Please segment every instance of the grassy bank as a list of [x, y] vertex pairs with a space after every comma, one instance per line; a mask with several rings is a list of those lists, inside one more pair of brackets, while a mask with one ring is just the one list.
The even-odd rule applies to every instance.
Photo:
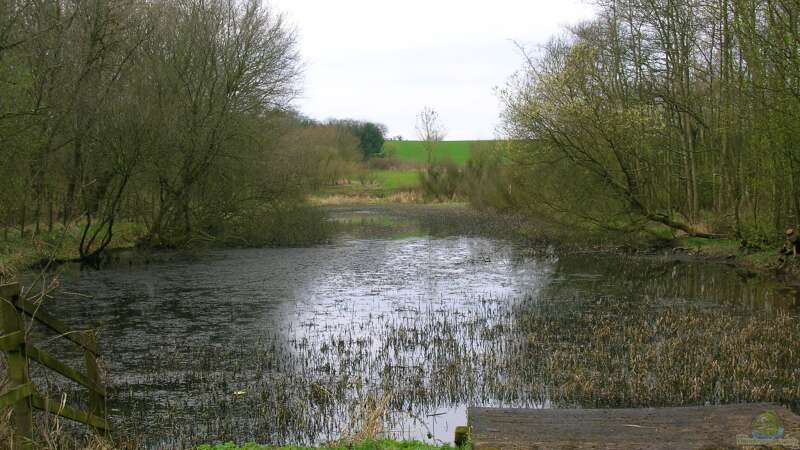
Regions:
[[[328, 241], [332, 230], [325, 218], [324, 211], [304, 203], [259, 206], [229, 217], [223, 222], [211, 222], [199, 225], [189, 233], [164, 235], [154, 240], [148, 238], [148, 228], [143, 224], [121, 220], [115, 224], [112, 238], [102, 255], [100, 263], [118, 259], [122, 253], [148, 257], [163, 249], [188, 251], [218, 247], [286, 247], [303, 246]], [[82, 222], [76, 222], [65, 226], [55, 226], [52, 231], [41, 231], [36, 235], [33, 229], [26, 230], [25, 236], [21, 236], [17, 229], [0, 236], [0, 282], [14, 279], [17, 273], [28, 270], [35, 270], [67, 262], [79, 262], [81, 256], [79, 250], [84, 227]]]
[[741, 269], [753, 272], [768, 273], [792, 284], [800, 284], [800, 257], [796, 258], [788, 257], [785, 263], [780, 262], [781, 255], [777, 248], [761, 248], [757, 249], [745, 248], [740, 240], [730, 239], [707, 239], [691, 237], [685, 237], [674, 240], [671, 250], [675, 254], [711, 260], [722, 260]]
[[197, 448], [197, 450], [443, 450], [454, 449], [451, 445], [435, 446], [415, 441], [378, 440], [380, 441], [367, 441], [359, 443], [352, 443], [337, 445], [318, 447], [280, 446], [266, 446], [250, 443], [239, 446], [233, 443], [228, 443], [213, 445], [203, 445]]
[[733, 238], [709, 239], [678, 234], [677, 236], [662, 227], [630, 233], [613, 232], [590, 228], [563, 226], [542, 220], [532, 220], [528, 218], [519, 218], [521, 225], [519, 230], [528, 240], [554, 243], [566, 252], [581, 252], [586, 251], [645, 256], [655, 255], [680, 260], [695, 260], [722, 263], [735, 267], [744, 274], [753, 274], [758, 273], [777, 278], [783, 282], [800, 285], [800, 257], [796, 258], [789, 257], [784, 264], [780, 262], [779, 246], [767, 244], [757, 247], [748, 246], [741, 240]]
[[371, 169], [360, 176], [350, 178], [339, 184], [325, 187], [309, 197], [309, 203], [318, 206], [359, 204], [390, 204], [417, 203], [422, 200], [420, 193], [420, 172], [416, 169]]
[[[56, 226], [53, 230], [34, 235], [32, 230], [27, 230], [24, 237], [20, 236], [19, 230], [10, 231], [5, 239], [0, 238], [0, 280], [13, 278], [16, 273], [22, 270], [45, 265], [50, 261], [70, 261], [77, 260], [80, 256], [78, 251], [82, 233], [82, 227], [79, 223], [68, 227]], [[108, 247], [109, 251], [116, 251], [135, 248], [137, 243], [145, 231], [143, 226], [127, 222], [121, 222], [115, 226], [113, 239]]]

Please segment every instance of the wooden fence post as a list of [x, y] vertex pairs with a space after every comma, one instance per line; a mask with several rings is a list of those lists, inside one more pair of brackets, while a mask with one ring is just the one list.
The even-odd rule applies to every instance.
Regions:
[[[20, 296], [20, 287], [17, 283], [0, 286], [0, 321], [4, 333], [9, 334], [17, 332], [25, 333], [24, 322], [15, 305]], [[12, 418], [14, 427], [13, 446], [17, 448], [32, 448], [32, 425], [31, 396], [26, 396], [13, 404]], [[7, 351], [7, 369], [9, 388], [14, 389], [30, 383], [28, 364], [24, 351], [25, 344], [23, 340], [18, 347]]]
[[[87, 376], [92, 383], [96, 386], [102, 386], [96, 356], [92, 351], [84, 351], [84, 358], [87, 371]], [[89, 412], [94, 415], [101, 418], [106, 418], [106, 408], [104, 396], [90, 389], [89, 408]], [[93, 348], [96, 348], [96, 337], [95, 332], [91, 330], [86, 330], [84, 334], [87, 340]], [[108, 430], [96, 430], [99, 432]]]
[[[76, 332], [69, 329], [67, 325], [51, 316], [34, 304], [20, 297], [20, 287], [16, 284], [0, 286], [0, 325], [3, 333], [0, 333], [0, 350], [6, 353], [8, 364], [8, 391], [0, 396], [0, 408], [11, 407], [13, 423], [12, 449], [29, 449], [33, 447], [35, 435], [32, 418], [32, 407], [90, 426], [99, 433], [108, 433], [110, 429], [106, 416], [106, 399], [107, 391], [100, 378], [97, 362], [97, 346], [94, 332]], [[30, 379], [28, 360], [32, 360], [88, 389], [90, 411], [85, 411], [65, 405], [60, 405], [58, 401], [40, 394]], [[46, 352], [38, 348], [25, 337], [25, 314], [62, 337], [71, 341], [84, 351], [84, 359], [87, 370], [86, 375], [65, 364]]]

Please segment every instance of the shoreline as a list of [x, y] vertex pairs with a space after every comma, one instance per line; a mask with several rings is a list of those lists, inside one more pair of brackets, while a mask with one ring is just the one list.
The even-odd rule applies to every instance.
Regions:
[[[367, 211], [397, 218], [460, 227], [459, 232], [466, 234], [482, 234], [499, 238], [517, 240], [531, 249], [552, 246], [565, 253], [598, 253], [610, 255], [641, 257], [657, 257], [677, 261], [707, 262], [726, 265], [742, 272], [744, 276], [766, 276], [791, 288], [800, 289], [800, 257], [788, 257], [784, 266], [778, 266], [778, 250], [744, 250], [738, 241], [680, 237], [659, 242], [643, 240], [631, 242], [603, 243], [600, 235], [583, 235], [580, 240], [569, 236], [558, 238], [545, 227], [524, 218], [500, 213], [479, 211], [464, 202], [442, 202], [394, 201], [390, 198], [381, 198], [370, 201], [358, 196], [352, 201], [327, 203], [316, 198], [311, 203], [325, 212]], [[0, 256], [0, 279], [54, 269], [70, 264], [99, 268], [143, 265], [197, 257], [208, 248], [240, 248], [227, 245], [209, 245], [180, 249], [137, 246], [134, 236], [126, 236], [117, 243], [113, 243], [96, 264], [84, 262], [64, 248], [50, 257], [36, 252], [20, 256], [26, 250], [18, 240], [16, 247], [6, 242], [8, 252]], [[37, 242], [28, 238], [29, 247], [40, 248], [45, 246], [46, 238]]]

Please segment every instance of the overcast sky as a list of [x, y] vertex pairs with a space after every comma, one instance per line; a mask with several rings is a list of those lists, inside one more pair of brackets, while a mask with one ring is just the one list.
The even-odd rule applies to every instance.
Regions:
[[522, 66], [522, 58], [512, 41], [517, 41], [533, 49], [561, 30], [564, 25], [576, 23], [591, 17], [593, 9], [583, 0], [319, 0], [268, 0], [273, 7], [282, 12], [297, 29], [305, 67], [303, 94], [295, 103], [301, 112], [315, 119], [350, 118], [380, 122], [388, 127], [390, 136], [401, 135], [406, 139], [416, 139], [414, 125], [416, 116], [424, 106], [436, 109], [448, 131], [446, 140], [492, 139], [496, 136], [500, 107], [495, 88], [503, 86], [508, 78]]

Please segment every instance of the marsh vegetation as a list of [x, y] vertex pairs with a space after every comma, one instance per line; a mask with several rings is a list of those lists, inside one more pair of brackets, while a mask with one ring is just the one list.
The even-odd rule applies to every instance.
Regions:
[[116, 266], [99, 272], [63, 273], [65, 291], [90, 294], [92, 298], [63, 296], [47, 306], [76, 322], [97, 321], [113, 388], [112, 415], [120, 433], [139, 437], [150, 447], [169, 447], [222, 441], [311, 444], [374, 435], [437, 442], [452, 442], [453, 426], [465, 424], [465, 406], [584, 407], [693, 405], [773, 400], [797, 406], [800, 367], [793, 354], [800, 339], [796, 293], [766, 278], [747, 276], [725, 265], [662, 257], [560, 252], [550, 247], [521, 245], [492, 235], [500, 224], [488, 225], [462, 206], [429, 206], [337, 208], [328, 211], [333, 222], [340, 224], [336, 239], [326, 245], [305, 248], [217, 250], [190, 259], [145, 266]]

